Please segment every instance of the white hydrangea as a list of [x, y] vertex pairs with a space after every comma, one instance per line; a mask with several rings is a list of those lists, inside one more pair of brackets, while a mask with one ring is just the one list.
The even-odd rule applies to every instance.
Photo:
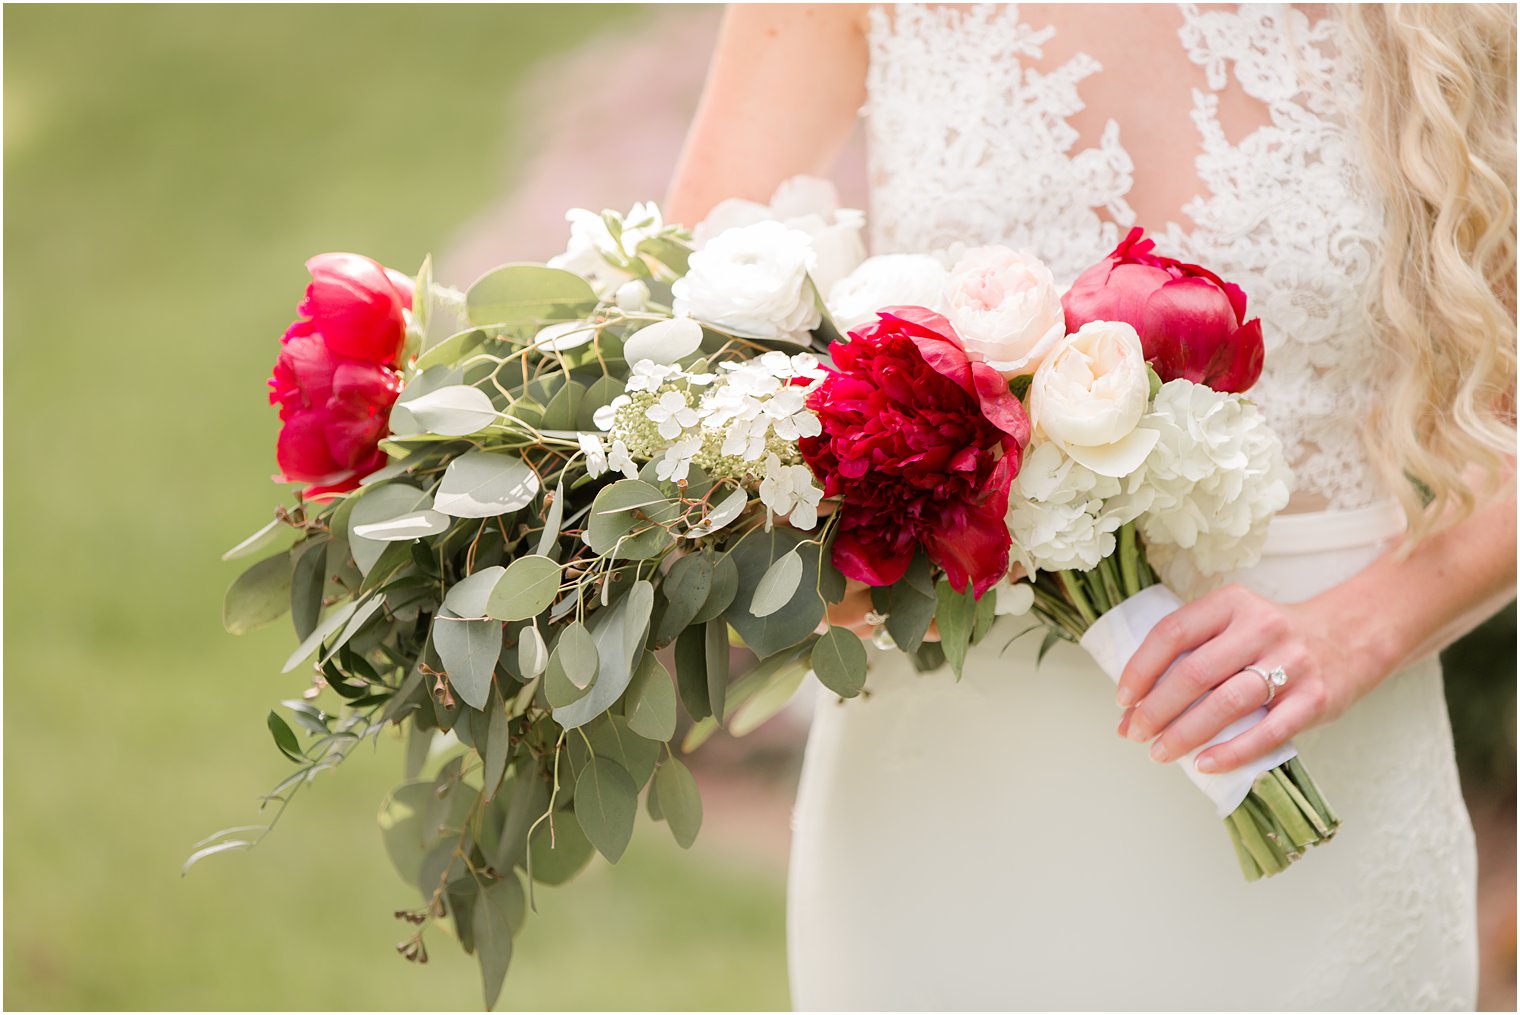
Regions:
[[791, 525], [802, 530], [810, 530], [816, 526], [818, 518], [817, 509], [824, 492], [816, 483], [810, 469], [804, 464], [783, 464], [775, 453], [769, 453], [766, 457], [763, 477], [758, 490], [759, 499], [767, 507], [769, 515], [787, 517]]
[[1179, 378], [1162, 385], [1141, 425], [1156, 430], [1160, 436], [1142, 471], [1154, 501], [1139, 523], [1141, 532], [1168, 582], [1173, 571], [1181, 588], [1197, 586], [1194, 575], [1223, 575], [1258, 562], [1270, 519], [1287, 505], [1293, 481], [1279, 440], [1258, 408], [1240, 395], [1220, 392]]
[[[810, 530], [816, 523], [822, 492], [801, 459], [796, 441], [821, 434], [821, 422], [806, 406], [806, 395], [825, 372], [816, 357], [807, 353], [792, 355], [773, 351], [751, 360], [721, 362], [717, 373], [641, 361], [633, 364], [625, 392], [595, 412], [593, 421], [615, 441], [604, 465], [597, 459], [597, 468], [619, 470], [631, 457], [656, 461], [657, 478], [684, 481], [695, 464], [713, 478], [730, 478], [761, 487], [761, 499], [775, 515], [790, 515], [793, 526]], [[588, 434], [600, 450], [601, 438]], [[588, 467], [595, 452], [587, 449]]]
[[687, 316], [725, 332], [747, 337], [806, 344], [808, 333], [822, 322], [808, 274], [816, 265], [817, 255], [809, 234], [774, 221], [762, 221], [724, 230], [691, 255], [688, 273], [673, 285], [674, 311], [679, 316]]
[[1101, 475], [1070, 458], [1054, 442], [1046, 441], [1031, 445], [1011, 489], [1007, 522], [1013, 542], [1012, 555], [1031, 576], [1037, 571], [1090, 570], [1116, 549], [1116, 530], [1141, 514], [1149, 504], [1149, 493], [1138, 474], [1119, 479]]

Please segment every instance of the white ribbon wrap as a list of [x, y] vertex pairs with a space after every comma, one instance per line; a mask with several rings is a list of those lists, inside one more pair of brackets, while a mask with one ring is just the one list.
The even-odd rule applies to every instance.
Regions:
[[[1166, 586], [1155, 585], [1141, 591], [1099, 617], [1079, 641], [1081, 645], [1108, 676], [1117, 684], [1125, 666], [1148, 634], [1163, 618], [1181, 607], [1183, 602]], [[1267, 707], [1261, 707], [1229, 725], [1211, 740], [1176, 761], [1190, 780], [1214, 803], [1220, 819], [1227, 818], [1247, 796], [1257, 776], [1274, 768], [1297, 755], [1290, 741], [1263, 757], [1231, 772], [1215, 774], [1199, 773], [1195, 763], [1197, 755], [1203, 750], [1236, 737], [1261, 721], [1267, 714]]]

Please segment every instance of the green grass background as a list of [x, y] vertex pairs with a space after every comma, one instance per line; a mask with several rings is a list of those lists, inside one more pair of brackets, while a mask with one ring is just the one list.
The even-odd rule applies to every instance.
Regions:
[[[448, 938], [431, 934], [432, 963], [414, 968], [391, 951], [408, 930], [391, 911], [415, 902], [388, 865], [373, 820], [380, 798], [401, 777], [398, 744], [319, 779], [256, 852], [212, 858], [181, 880], [178, 867], [197, 838], [256, 818], [256, 798], [285, 773], [262, 724], [266, 709], [302, 685], [277, 671], [292, 642], [284, 622], [240, 640], [221, 632], [220, 594], [238, 569], [217, 555], [265, 520], [283, 493], [270, 483], [276, 416], [264, 403], [264, 380], [304, 282], [303, 258], [321, 249], [359, 250], [406, 269], [499, 194], [535, 138], [512, 129], [512, 92], [580, 38], [637, 24], [640, 10], [572, 7], [9, 7], [5, 9], [5, 702], [4, 1001], [6, 1008], [479, 1008], [479, 974]], [[780, 873], [725, 860], [711, 841], [681, 855], [662, 828], [644, 828], [615, 873], [601, 863], [580, 885], [540, 895], [541, 917], [520, 937], [503, 1008], [772, 1008], [787, 1005]]]

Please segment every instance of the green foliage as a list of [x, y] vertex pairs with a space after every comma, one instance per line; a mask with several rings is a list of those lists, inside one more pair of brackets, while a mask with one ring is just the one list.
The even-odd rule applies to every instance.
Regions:
[[597, 297], [585, 280], [570, 272], [537, 264], [520, 263], [504, 265], [485, 274], [470, 287], [466, 295], [469, 320], [478, 325], [534, 325], [556, 321], [576, 320], [591, 312], [597, 304]]
[[825, 634], [814, 644], [810, 660], [811, 667], [825, 687], [844, 698], [855, 697], [864, 688], [867, 672], [867, 659], [865, 649], [858, 636], [846, 628], [831, 625]]

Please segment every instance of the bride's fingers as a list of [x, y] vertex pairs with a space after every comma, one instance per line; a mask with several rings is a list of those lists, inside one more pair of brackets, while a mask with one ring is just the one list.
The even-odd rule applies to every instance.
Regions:
[[1226, 629], [1183, 658], [1135, 705], [1127, 736], [1137, 742], [1145, 742], [1163, 731], [1194, 703], [1258, 658], [1260, 646], [1250, 630], [1237, 626]]
[[1288, 695], [1274, 703], [1263, 720], [1240, 735], [1201, 753], [1195, 762], [1199, 771], [1209, 773], [1230, 771], [1258, 758], [1280, 746], [1307, 726], [1313, 714], [1313, 705], [1305, 695]]
[[1252, 672], [1236, 674], [1214, 688], [1199, 703], [1176, 719], [1152, 745], [1151, 757], [1158, 762], [1170, 762], [1206, 743], [1231, 723], [1250, 713], [1263, 704], [1266, 697], [1265, 683]]
[[1117, 705], [1122, 708], [1131, 707], [1145, 696], [1171, 663], [1182, 653], [1196, 648], [1228, 627], [1233, 608], [1233, 598], [1222, 590], [1210, 594], [1173, 612], [1161, 620], [1145, 639], [1126, 665], [1117, 689]]

